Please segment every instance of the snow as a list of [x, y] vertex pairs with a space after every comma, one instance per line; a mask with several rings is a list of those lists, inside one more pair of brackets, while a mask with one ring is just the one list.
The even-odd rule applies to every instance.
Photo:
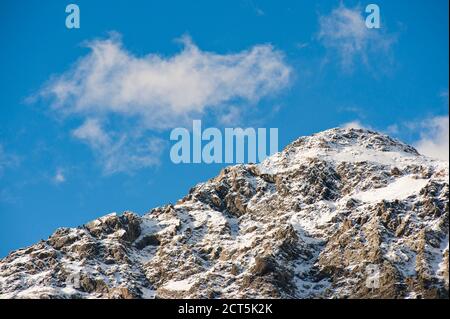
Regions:
[[156, 291], [155, 290], [143, 287], [144, 288], [141, 288], [142, 293], [141, 297], [144, 299], [155, 299], [156, 295]]
[[[136, 242], [149, 235], [157, 235], [161, 245], [138, 249], [136, 245], [127, 246], [125, 252], [131, 262], [111, 261], [111, 255], [106, 260], [100, 254], [80, 260], [75, 246], [94, 241], [105, 252], [122, 247], [117, 237], [123, 237], [125, 230], [121, 229], [105, 237], [93, 238], [87, 230], [71, 230], [70, 236], [77, 235], [80, 239], [60, 252], [57, 259], [72, 280], [53, 286], [52, 273], [40, 271], [35, 275], [26, 272], [21, 265], [34, 260], [29, 253], [13, 255], [6, 265], [17, 269], [14, 274], [20, 274], [20, 281], [15, 279], [9, 269], [0, 270], [0, 298], [35, 297], [47, 294], [68, 297], [78, 294], [84, 298], [109, 297], [101, 292], [84, 293], [76, 288], [77, 275], [81, 273], [103, 281], [111, 288], [133, 285], [143, 298], [154, 298], [173, 290], [186, 298], [204, 297], [207, 286], [219, 291], [223, 297], [264, 297], [262, 286], [242, 285], [242, 279], [251, 275], [256, 256], [272, 256], [280, 267], [284, 267], [295, 275], [290, 283], [297, 288], [281, 297], [310, 298], [328, 296], [351, 296], [353, 286], [358, 283], [364, 261], [350, 255], [348, 262], [342, 264], [350, 274], [332, 279], [315, 276], [324, 263], [339, 262], [340, 255], [328, 241], [342, 228], [344, 220], [349, 220], [355, 235], [348, 233], [363, 246], [371, 244], [369, 236], [374, 227], [379, 228], [381, 253], [384, 260], [394, 265], [403, 278], [415, 278], [421, 271], [416, 269], [418, 257], [415, 234], [423, 229], [439, 233], [440, 246], [432, 247], [427, 244], [425, 254], [425, 265], [433, 279], [440, 282], [449, 279], [444, 272], [447, 268], [443, 253], [448, 250], [448, 232], [442, 230], [443, 219], [430, 215], [420, 216], [420, 207], [416, 210], [410, 208], [425, 198], [417, 195], [431, 181], [448, 187], [448, 165], [418, 155], [411, 149], [391, 141], [383, 146], [383, 139], [369, 139], [365, 144], [358, 138], [339, 138], [338, 134], [323, 133], [308, 139], [270, 157], [256, 167], [259, 173], [277, 174], [274, 184], [265, 177], [249, 174], [255, 167], [238, 166], [210, 181], [197, 185], [191, 198], [181, 200], [174, 205], [143, 216], [140, 220], [141, 233]], [[303, 178], [302, 171], [310, 165], [314, 166], [318, 159], [325, 169], [335, 170], [342, 179], [336, 178], [336, 197], [315, 197], [314, 192], [321, 188], [311, 188], [307, 195], [302, 191], [310, 186], [321, 186]], [[246, 213], [235, 215], [232, 210], [222, 210], [195, 196], [198, 192], [219, 202], [217, 186], [232, 186], [235, 182], [239, 185], [243, 200], [247, 205]], [[386, 229], [374, 216], [373, 202], [405, 200], [405, 206], [396, 211], [399, 223], [406, 225], [406, 231], [399, 235]], [[299, 254], [287, 254], [282, 245], [286, 239], [295, 239]], [[108, 218], [117, 214], [113, 213], [93, 221], [90, 225], [99, 226]], [[231, 187], [227, 194], [232, 200], [239, 192]], [[287, 192], [279, 192], [285, 178], [289, 188]], [[444, 200], [445, 189], [439, 189], [440, 203]], [[286, 230], [291, 231], [291, 226], [298, 236], [284, 235]], [[400, 169], [400, 176], [392, 176], [393, 167]], [[360, 201], [354, 205], [348, 206], [351, 197]], [[237, 266], [237, 273], [231, 272], [232, 266]], [[415, 292], [409, 292], [408, 297], [415, 298]], [[419, 178], [423, 172], [429, 179]], [[162, 279], [160, 273], [173, 280]], [[43, 250], [54, 250], [49, 245]], [[332, 174], [328, 175], [332, 179], [336, 177]]]
[[433, 265], [432, 266], [438, 278], [447, 282], [448, 284], [449, 278], [444, 276], [445, 272], [445, 271], [448, 266], [448, 265], [443, 257], [446, 252], [448, 255], [449, 247], [449, 234], [447, 234], [447, 235], [443, 240], [440, 245], [440, 249], [437, 250], [436, 254], [437, 258], [435, 258], [435, 264]]
[[333, 217], [337, 214], [335, 204], [329, 201], [322, 200], [315, 204], [309, 209], [306, 209], [307, 206], [299, 212], [291, 214], [290, 220], [289, 221], [302, 239], [306, 234], [306, 238], [303, 240], [312, 240], [308, 237], [323, 237], [323, 233], [321, 230], [323, 227], [332, 221]]
[[428, 182], [428, 179], [419, 179], [408, 175], [399, 178], [385, 187], [370, 190], [356, 193], [350, 196], [361, 201], [370, 203], [379, 202], [383, 200], [389, 201], [396, 200], [396, 199], [401, 200], [418, 193]]
[[17, 264], [25, 264], [30, 261], [30, 257], [27, 255], [23, 255], [25, 256], [21, 256], [15, 259], [10, 262], [10, 266]]
[[191, 289], [194, 283], [192, 281], [191, 283], [189, 279], [183, 279], [185, 280], [174, 281], [170, 281], [166, 283], [163, 287], [163, 289], [175, 291], [187, 291]]
[[122, 229], [120, 229], [118, 230], [112, 234], [110, 235], [113, 237], [121, 238], [122, 237], [126, 234], [126, 230]]
[[[302, 145], [297, 147], [288, 146], [286, 149], [269, 157], [258, 165], [259, 171], [266, 174], [274, 174], [297, 170], [301, 164], [305, 164], [312, 159], [318, 159], [323, 161], [327, 161], [336, 165], [344, 162], [349, 163], [353, 163], [368, 162], [376, 165], [397, 167], [401, 169], [405, 168], [411, 165], [421, 164], [443, 170], [443, 175], [448, 179], [448, 162], [444, 161], [434, 160], [417, 154], [409, 147], [401, 142], [389, 139], [387, 136], [378, 135], [372, 132], [359, 132], [359, 137], [354, 139], [348, 138], [343, 138], [339, 139], [340, 134], [345, 132], [334, 130], [328, 130], [303, 139]], [[379, 141], [385, 139], [386, 145], [381, 146], [383, 143]]]
[[211, 227], [216, 227], [225, 225], [227, 221], [226, 219], [221, 212], [213, 211], [209, 211], [208, 214], [209, 219], [209, 223]]
[[416, 263], [416, 253], [411, 250], [407, 248], [407, 245], [403, 245], [400, 241], [396, 243], [392, 243], [387, 249], [389, 251], [384, 255], [387, 260], [391, 261], [391, 262], [400, 266], [401, 267], [396, 268], [402, 273], [404, 277], [409, 277], [416, 276], [416, 271], [415, 267]]
[[352, 146], [341, 147], [332, 150], [322, 149], [315, 149], [303, 150], [295, 155], [298, 158], [314, 158], [318, 157], [324, 160], [332, 160], [338, 163], [343, 162], [355, 163], [367, 161], [384, 165], [395, 165], [404, 160], [405, 159], [412, 159], [413, 157], [411, 154], [399, 151], [390, 151], [382, 152], [375, 150], [366, 148], [362, 146], [350, 145]]

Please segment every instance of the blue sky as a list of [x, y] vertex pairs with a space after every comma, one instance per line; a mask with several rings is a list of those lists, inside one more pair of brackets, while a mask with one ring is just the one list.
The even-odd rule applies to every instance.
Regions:
[[[156, 206], [173, 202], [182, 197], [194, 184], [215, 176], [224, 164], [173, 164], [170, 160], [170, 129], [188, 125], [192, 119], [202, 119], [205, 126], [226, 127], [278, 127], [280, 148], [300, 136], [339, 126], [360, 126], [385, 132], [414, 145], [422, 152], [431, 156], [448, 159], [448, 0], [348, 1], [151, 1], [74, 1], [81, 10], [81, 29], [67, 29], [65, 25], [67, 1], [6, 1], [0, 3], [0, 85], [2, 92], [0, 99], [0, 257], [13, 250], [46, 238], [58, 227], [79, 225], [110, 212], [130, 210], [141, 214]], [[367, 29], [362, 22], [366, 15], [364, 7], [373, 2], [380, 7], [381, 29]]]

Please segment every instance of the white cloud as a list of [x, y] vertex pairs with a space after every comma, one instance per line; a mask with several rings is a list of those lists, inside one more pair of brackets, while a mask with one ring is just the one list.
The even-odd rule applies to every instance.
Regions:
[[102, 147], [110, 144], [110, 140], [108, 135], [104, 132], [98, 119], [94, 119], [88, 118], [83, 124], [72, 132], [75, 137], [86, 142], [92, 146], [96, 148]]
[[397, 124], [390, 124], [384, 131], [385, 133], [389, 135], [396, 135], [400, 133], [400, 126]]
[[264, 16], [265, 14], [264, 10], [262, 10], [259, 6], [255, 4], [253, 0], [247, 0], [243, 3], [247, 6], [258, 16]]
[[82, 118], [83, 124], [71, 132], [73, 136], [90, 146], [102, 165], [105, 173], [124, 172], [158, 164], [160, 155], [166, 144], [160, 139], [152, 136], [164, 130], [183, 125], [190, 127], [191, 121], [210, 113], [217, 116], [218, 123], [233, 121], [248, 104], [256, 104], [261, 98], [275, 93], [288, 85], [291, 69], [285, 62], [282, 52], [276, 50], [270, 45], [257, 45], [249, 49], [236, 53], [222, 54], [200, 50], [187, 36], [181, 39], [184, 47], [180, 52], [172, 56], [163, 56], [155, 54], [137, 56], [125, 50], [117, 34], [108, 39], [88, 42], [89, 53], [77, 61], [71, 69], [49, 81], [39, 93], [39, 96], [50, 100], [54, 111], [66, 117]]
[[[428, 118], [420, 121], [406, 122], [391, 125], [382, 131], [390, 135], [408, 134], [412, 133], [420, 136], [418, 140], [411, 144], [422, 154], [434, 158], [449, 161], [449, 118], [447, 114], [446, 116], [437, 116]], [[339, 126], [343, 128], [355, 128], [372, 130], [371, 126], [361, 123], [358, 119], [341, 125]]]
[[[0, 143], [0, 181], [5, 171], [18, 165], [20, 161], [19, 157], [14, 154], [5, 151], [3, 144]], [[10, 189], [12, 185], [3, 185], [0, 182], [0, 202], [5, 203], [12, 203], [16, 202], [16, 197], [12, 193]]]
[[296, 48], [300, 50], [308, 47], [309, 45], [309, 43], [305, 42], [299, 42], [295, 44]]
[[174, 56], [166, 57], [154, 54], [138, 57], [125, 50], [117, 36], [106, 40], [98, 40], [87, 43], [91, 52], [76, 63], [72, 69], [50, 81], [40, 93], [52, 99], [54, 108], [66, 114], [98, 115], [103, 114], [115, 114], [139, 117], [146, 127], [158, 129], [172, 127], [201, 114], [208, 108], [220, 107], [231, 102], [256, 102], [261, 98], [279, 90], [287, 85], [291, 71], [284, 61], [282, 53], [276, 50], [270, 45], [257, 45], [248, 50], [232, 54], [219, 54], [200, 50], [187, 36], [182, 39], [184, 46], [183, 50]]
[[6, 156], [3, 149], [3, 147], [0, 143], [0, 176], [2, 175], [4, 168], [7, 164], [7, 161]]
[[56, 173], [53, 179], [56, 184], [60, 184], [65, 182], [66, 180], [65, 174], [64, 173], [62, 169], [57, 169]]
[[18, 165], [19, 161], [19, 159], [16, 155], [7, 153], [4, 149], [4, 145], [0, 144], [0, 176], [2, 176], [4, 172], [7, 168], [10, 168]]
[[122, 172], [132, 172], [141, 168], [156, 166], [160, 164], [160, 157], [166, 145], [166, 141], [162, 139], [154, 137], [147, 137], [142, 139], [136, 138], [132, 138], [124, 134], [120, 137], [118, 141], [110, 145], [111, 149], [100, 149], [101, 159], [104, 165], [104, 172], [107, 174]]
[[413, 144], [420, 153], [431, 157], [449, 161], [449, 120], [448, 116], [439, 116], [428, 119], [424, 121], [420, 124], [421, 130], [420, 136], [421, 136], [420, 140]]
[[449, 93], [448, 89], [443, 90], [440, 94], [440, 96], [442, 99], [447, 109], [449, 105]]
[[[319, 25], [320, 29], [317, 36], [319, 41], [330, 51], [330, 54], [337, 55], [341, 65], [346, 70], [351, 70], [355, 62], [361, 62], [367, 65], [383, 57], [385, 62], [392, 45], [395, 41], [395, 37], [385, 32], [385, 27], [383, 26], [379, 29], [370, 29], [365, 26], [365, 18], [362, 14], [363, 10], [358, 7], [352, 8], [348, 8], [341, 4], [338, 8], [334, 9], [329, 15], [323, 15], [319, 17]], [[369, 60], [370, 54], [374, 54], [374, 59]]]
[[108, 133], [103, 129], [99, 120], [95, 119], [87, 118], [83, 124], [72, 132], [73, 136], [81, 140], [91, 147], [101, 164], [105, 174], [111, 174], [121, 172], [132, 172], [138, 169], [158, 165], [160, 156], [165, 146], [165, 141], [155, 137], [142, 136], [139, 131], [135, 136], [128, 130], [118, 133], [112, 131]]
[[347, 122], [340, 125], [341, 128], [345, 128], [347, 129], [351, 128], [358, 129], [365, 129], [369, 130], [371, 129], [370, 126], [367, 126], [363, 124], [358, 120], [354, 120], [354, 121]]
[[221, 114], [219, 116], [219, 122], [224, 125], [230, 126], [232, 125], [237, 126], [235, 125], [240, 125], [242, 118], [242, 113], [240, 108], [235, 106], [231, 106]]

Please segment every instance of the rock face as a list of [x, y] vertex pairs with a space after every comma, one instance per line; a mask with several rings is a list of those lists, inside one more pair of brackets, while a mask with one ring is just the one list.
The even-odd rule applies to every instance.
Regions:
[[59, 229], [47, 240], [11, 253], [0, 262], [0, 298], [340, 298], [448, 298], [449, 270], [449, 175], [448, 162], [432, 160], [421, 155], [413, 148], [389, 137], [371, 131], [351, 129], [332, 129], [312, 136], [300, 138], [280, 152], [257, 165], [240, 165], [226, 168], [215, 178], [192, 188], [188, 195], [175, 204], [153, 209], [142, 217], [127, 211], [122, 215], [110, 214], [80, 227]]

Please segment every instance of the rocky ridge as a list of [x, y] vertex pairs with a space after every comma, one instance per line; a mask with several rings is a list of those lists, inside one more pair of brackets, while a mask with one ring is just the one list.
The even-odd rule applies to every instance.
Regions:
[[449, 268], [449, 173], [448, 162], [434, 160], [421, 155], [412, 147], [379, 133], [356, 129], [332, 129], [311, 136], [299, 138], [280, 152], [260, 163], [227, 167], [215, 178], [193, 187], [187, 195], [175, 204], [156, 208], [142, 216], [129, 212], [107, 215], [77, 228], [61, 228], [47, 239], [27, 248], [14, 251], [0, 261], [0, 298], [448, 298]]

